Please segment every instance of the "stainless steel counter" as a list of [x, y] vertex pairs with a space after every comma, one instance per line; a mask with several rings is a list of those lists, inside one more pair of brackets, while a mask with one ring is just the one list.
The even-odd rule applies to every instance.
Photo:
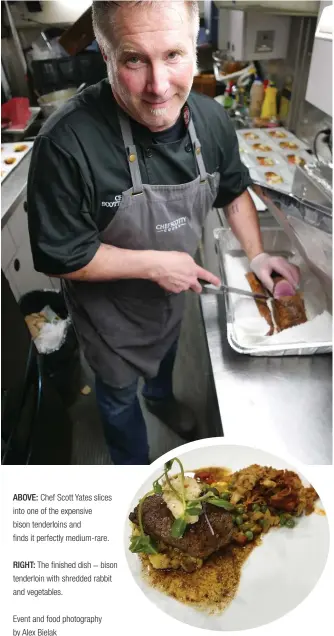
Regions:
[[[202, 312], [221, 419], [222, 433], [229, 441], [267, 448], [281, 456], [288, 452], [298, 460], [307, 464], [332, 464], [332, 356], [328, 355], [269, 358], [252, 357], [236, 353], [229, 345], [226, 338], [226, 326], [224, 302], [222, 297], [203, 295], [201, 299]], [[214, 250], [213, 229], [220, 226], [219, 217], [214, 211], [208, 220], [204, 234], [202, 255], [205, 266], [218, 274], [217, 263]]]
[[31, 149], [19, 164], [3, 182], [1, 186], [1, 228], [3, 228], [19, 203], [23, 200], [25, 196], [31, 155]]

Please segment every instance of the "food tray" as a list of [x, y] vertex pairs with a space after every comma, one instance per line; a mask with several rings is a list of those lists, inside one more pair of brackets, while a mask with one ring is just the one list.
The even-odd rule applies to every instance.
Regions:
[[[299, 265], [301, 272], [301, 291], [305, 293], [305, 305], [309, 321], [304, 325], [283, 331], [275, 336], [265, 336], [269, 329], [264, 319], [260, 315], [253, 299], [244, 298], [235, 294], [224, 294], [225, 300], [227, 328], [227, 338], [230, 345], [238, 353], [259, 356], [312, 355], [332, 352], [332, 319], [329, 302], [321, 282], [302, 259], [298, 251], [293, 247], [289, 238], [281, 228], [263, 228], [262, 233], [265, 251], [277, 255], [282, 255]], [[226, 284], [249, 290], [245, 274], [250, 269], [243, 250], [230, 229], [226, 228], [219, 228], [214, 230], [215, 246], [219, 261], [221, 279]], [[241, 331], [246, 323], [249, 330], [245, 337]], [[248, 335], [252, 331], [252, 338]]]
[[[295, 194], [281, 192], [278, 188], [274, 188], [262, 185], [261, 189], [266, 198], [264, 201], [258, 197], [254, 197], [254, 193], [250, 187], [249, 190], [258, 210], [268, 209], [267, 199], [269, 198], [274, 205], [277, 212], [281, 210], [286, 219], [294, 217], [303, 221], [308, 225], [317, 228], [332, 236], [332, 210], [326, 206], [306, 200], [300, 199]], [[262, 206], [259, 209], [258, 200], [261, 202]], [[280, 219], [275, 217], [277, 221], [280, 225]]]
[[[7, 176], [13, 171], [24, 157], [31, 149], [33, 145], [33, 142], [19, 142], [15, 143], [5, 143], [1, 144], [1, 184]], [[7, 164], [6, 160], [16, 159], [13, 163]]]
[[[265, 129], [251, 128], [237, 131], [241, 159], [248, 169], [255, 168], [260, 170], [255, 173], [251, 174], [252, 178], [259, 181], [265, 185], [269, 183], [273, 187], [287, 193], [291, 191], [296, 165], [300, 164], [301, 166], [314, 164], [314, 156], [308, 153], [306, 144], [300, 140], [294, 135], [283, 127]], [[264, 176], [262, 169], [270, 170], [270, 165], [273, 172], [277, 172], [276, 167], [282, 168], [286, 176], [280, 175], [283, 179], [283, 183], [268, 182]], [[266, 157], [268, 162], [268, 166], [262, 166], [257, 157]], [[283, 144], [292, 144], [296, 147], [282, 147]]]

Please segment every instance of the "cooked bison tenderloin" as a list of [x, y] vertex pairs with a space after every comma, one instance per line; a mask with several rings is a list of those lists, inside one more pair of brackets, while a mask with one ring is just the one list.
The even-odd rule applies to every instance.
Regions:
[[[267, 335], [273, 335], [274, 331], [274, 327], [271, 312], [266, 301], [259, 299], [254, 299], [260, 314], [267, 322], [270, 328], [270, 329]], [[253, 293], [262, 294], [269, 297], [268, 291], [264, 287], [255, 275], [255, 274], [250, 272], [245, 275]]]
[[[143, 526], [145, 533], [157, 541], [161, 541], [165, 544], [173, 547], [193, 557], [197, 558], [204, 559], [230, 542], [233, 528], [233, 520], [231, 514], [222, 509], [206, 503], [206, 513], [214, 534], [213, 535], [204, 513], [201, 515], [196, 523], [188, 526], [182, 538], [173, 538], [171, 535], [171, 530], [174, 518], [164, 501], [161, 495], [152, 495], [145, 500], [142, 507], [142, 512]], [[132, 522], [138, 524], [137, 514], [138, 512], [138, 507], [128, 516]]]

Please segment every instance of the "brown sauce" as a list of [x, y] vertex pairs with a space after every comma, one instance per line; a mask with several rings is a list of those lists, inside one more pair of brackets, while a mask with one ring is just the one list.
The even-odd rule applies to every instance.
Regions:
[[161, 570], [155, 570], [151, 565], [146, 555], [140, 555], [143, 571], [143, 575], [148, 584], [180, 602], [211, 614], [223, 612], [228, 606], [236, 595], [240, 582], [242, 566], [252, 551], [261, 541], [257, 539], [243, 547], [232, 545], [227, 546], [224, 550], [211, 556], [200, 569], [190, 573], [180, 570], [171, 571]]

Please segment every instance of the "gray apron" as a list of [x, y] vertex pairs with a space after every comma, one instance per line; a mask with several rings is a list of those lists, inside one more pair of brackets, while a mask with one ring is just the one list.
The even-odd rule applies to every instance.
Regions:
[[[172, 294], [165, 291], [156, 283], [139, 279], [108, 281], [109, 282], [88, 282], [66, 281], [64, 292], [80, 342], [88, 363], [104, 382], [113, 387], [121, 388], [130, 385], [139, 375], [148, 378], [157, 376], [160, 363], [178, 336], [184, 307], [184, 293]], [[220, 178], [219, 173], [207, 174], [192, 119], [188, 129], [199, 174], [192, 182], [179, 185], [148, 185], [142, 183], [137, 156], [132, 134], [130, 121], [126, 114], [119, 109], [119, 120], [133, 186], [123, 193], [121, 203], [116, 214], [109, 224], [100, 234], [101, 243], [132, 250], [170, 250], [186, 252], [193, 257], [196, 253], [205, 219], [216, 197]]]

